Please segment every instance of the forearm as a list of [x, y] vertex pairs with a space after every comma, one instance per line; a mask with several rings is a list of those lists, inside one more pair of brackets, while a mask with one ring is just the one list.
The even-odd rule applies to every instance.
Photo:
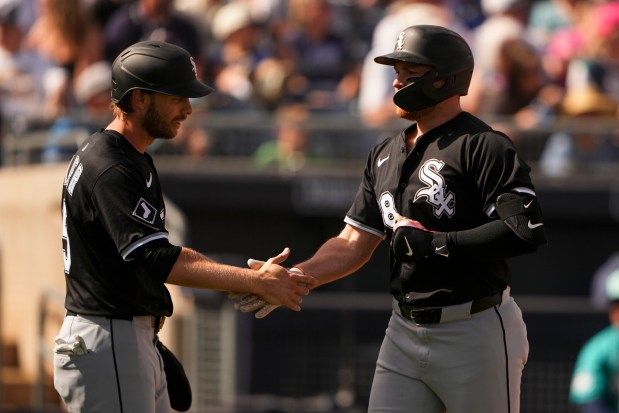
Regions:
[[186, 287], [197, 288], [202, 288], [227, 291], [246, 291], [259, 294], [262, 292], [257, 281], [259, 275], [257, 271], [218, 263], [198, 252], [189, 248], [183, 247], [181, 252], [173, 267], [166, 281], [168, 283]]
[[462, 257], [466, 258], [495, 259], [503, 259], [517, 256], [533, 252], [537, 249], [537, 247], [518, 238], [507, 226], [502, 220], [495, 220], [475, 228], [467, 230], [450, 232], [448, 233], [450, 258]]
[[351, 274], [358, 270], [369, 261], [375, 249], [381, 241], [379, 237], [357, 230], [347, 225], [339, 236], [331, 238], [322, 245], [311, 258], [296, 265], [295, 266], [307, 274], [313, 276], [318, 279], [319, 285], [327, 284]]

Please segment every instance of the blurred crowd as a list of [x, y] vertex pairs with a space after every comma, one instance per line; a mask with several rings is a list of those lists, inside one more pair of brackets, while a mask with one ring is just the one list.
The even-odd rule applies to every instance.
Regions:
[[[71, 142], [105, 125], [110, 116], [109, 103], [111, 61], [126, 47], [138, 41], [150, 39], [172, 42], [185, 48], [195, 57], [199, 76], [218, 91], [202, 101], [194, 101], [194, 114], [177, 139], [154, 146], [153, 151], [201, 158], [209, 154], [253, 156], [257, 167], [275, 166], [294, 169], [329, 156], [363, 156], [380, 135], [375, 130], [398, 129], [402, 121], [396, 118], [392, 99], [393, 68], [373, 63], [373, 57], [392, 51], [399, 32], [412, 24], [437, 24], [456, 30], [468, 40], [475, 57], [475, 75], [463, 107], [519, 140], [529, 130], [546, 130], [536, 160], [547, 174], [566, 175], [585, 165], [619, 160], [619, 138], [613, 134], [619, 100], [619, 1], [583, 0], [127, 0], [0, 0], [0, 111], [3, 131], [18, 135], [35, 130], [45, 130], [47, 138], [39, 159], [44, 162], [64, 161], [72, 151]], [[344, 116], [355, 118], [368, 132], [337, 130], [338, 140], [312, 123], [313, 115]], [[275, 119], [273, 128], [242, 129], [243, 122], [264, 117]], [[231, 120], [228, 127], [206, 128], [211, 113]]]

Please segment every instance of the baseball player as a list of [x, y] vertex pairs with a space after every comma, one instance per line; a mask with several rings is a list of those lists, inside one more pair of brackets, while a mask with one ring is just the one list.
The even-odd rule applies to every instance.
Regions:
[[617, 413], [619, 409], [619, 271], [615, 257], [611, 257], [597, 272], [594, 281], [599, 278], [604, 287], [605, 304], [610, 324], [588, 339], [580, 350], [576, 359], [570, 387], [569, 399], [579, 413]]
[[[213, 90], [197, 79], [194, 61], [185, 49], [166, 43], [149, 41], [134, 44], [121, 53], [113, 63], [111, 96], [114, 119], [107, 127], [89, 137], [78, 149], [69, 164], [62, 192], [62, 240], [66, 281], [66, 316], [56, 339], [54, 359], [54, 385], [70, 412], [109, 413], [165, 413], [172, 412], [161, 358], [156, 348], [157, 334], [165, 318], [173, 314], [173, 304], [165, 283], [189, 287], [236, 291], [251, 291], [266, 299], [299, 311], [301, 298], [315, 282], [312, 277], [294, 274], [277, 265], [266, 265], [259, 271], [220, 264], [191, 249], [170, 244], [165, 224], [165, 207], [161, 188], [153, 161], [145, 151], [155, 139], [173, 139], [192, 109], [189, 99], [208, 95]], [[280, 257], [288, 255], [287, 248]]]
[[[344, 220], [345, 226], [340, 234], [326, 241], [310, 259], [295, 265], [296, 272], [314, 275], [321, 285], [351, 274], [365, 264], [383, 239], [390, 243], [390, 271], [389, 290], [393, 297], [393, 311], [378, 358], [369, 403], [370, 413], [495, 413], [518, 413], [521, 377], [528, 354], [528, 343], [521, 311], [510, 295], [511, 274], [504, 259], [534, 251], [546, 243], [545, 230], [534, 187], [529, 176], [529, 168], [518, 155], [510, 139], [460, 108], [460, 96], [467, 93], [473, 70], [473, 58], [470, 48], [460, 35], [443, 27], [418, 24], [399, 33], [394, 52], [374, 58], [376, 63], [393, 66], [396, 110], [400, 117], [414, 122], [407, 129], [375, 146], [370, 152], [356, 197]], [[256, 317], [265, 317], [275, 306], [249, 295], [235, 303], [243, 311], [258, 310]], [[250, 266], [260, 268], [261, 261], [252, 261]]]

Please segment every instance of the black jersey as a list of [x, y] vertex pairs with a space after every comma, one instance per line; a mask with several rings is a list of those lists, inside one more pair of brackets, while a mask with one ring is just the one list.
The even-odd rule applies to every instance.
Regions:
[[[417, 220], [429, 230], [448, 232], [475, 228], [492, 220], [497, 196], [508, 191], [535, 193], [529, 174], [530, 168], [518, 155], [511, 140], [470, 114], [463, 112], [450, 121], [422, 135], [408, 157], [405, 148], [405, 131], [387, 139], [373, 148], [369, 155], [363, 178], [355, 199], [345, 219], [347, 223], [390, 240], [395, 222], [395, 213]], [[455, 304], [501, 292], [510, 282], [510, 273], [504, 260], [446, 259], [438, 256], [417, 262], [400, 262], [391, 257], [390, 291], [396, 299], [420, 306], [441, 306]]]
[[112, 131], [102, 131], [92, 135], [82, 144], [70, 162], [64, 181], [62, 200], [64, 264], [67, 290], [65, 308], [80, 314], [120, 317], [145, 315], [168, 316], [172, 314], [172, 301], [163, 279], [149, 274], [133, 260], [132, 253], [149, 243], [168, 239], [168, 233], [165, 227], [165, 206], [156, 170], [150, 156], [139, 152], [119, 133]]

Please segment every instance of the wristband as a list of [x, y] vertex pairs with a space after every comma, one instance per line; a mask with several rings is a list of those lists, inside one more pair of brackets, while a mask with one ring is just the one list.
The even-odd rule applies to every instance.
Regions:
[[448, 232], [435, 232], [433, 237], [432, 246], [433, 244], [435, 254], [448, 258], [449, 256], [449, 251]]

